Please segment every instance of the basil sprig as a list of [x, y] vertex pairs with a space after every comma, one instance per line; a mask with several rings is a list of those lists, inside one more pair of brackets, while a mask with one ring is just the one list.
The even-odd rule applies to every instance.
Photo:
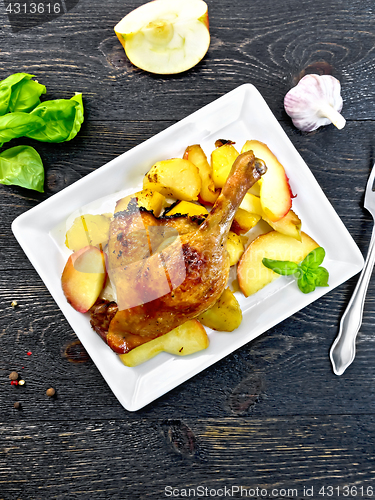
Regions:
[[262, 263], [268, 268], [280, 275], [291, 275], [296, 278], [298, 286], [303, 293], [310, 293], [318, 286], [324, 287], [328, 285], [329, 274], [326, 268], [321, 266], [325, 256], [325, 251], [322, 247], [318, 247], [309, 253], [301, 263], [299, 264], [289, 261], [285, 261], [263, 258]]

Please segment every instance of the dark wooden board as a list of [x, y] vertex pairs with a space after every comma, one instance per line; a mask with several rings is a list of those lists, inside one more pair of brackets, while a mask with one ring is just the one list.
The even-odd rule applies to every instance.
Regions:
[[[189, 415], [202, 417], [255, 415], [264, 417], [282, 415], [324, 415], [328, 408], [333, 413], [355, 414], [374, 411], [373, 365], [372, 326], [374, 321], [372, 291], [371, 286], [358, 345], [356, 363], [349, 368], [344, 377], [337, 377], [332, 373], [328, 357], [328, 350], [337, 332], [339, 318], [348, 300], [349, 294], [354, 284], [352, 280], [269, 331], [260, 337], [150, 405], [134, 414], [127, 412], [120, 406], [94, 365], [88, 357], [49, 294], [33, 272], [25, 270], [23, 279], [15, 279], [9, 291], [10, 272], [4, 273], [2, 287], [6, 296], [1, 308], [3, 322], [1, 332], [2, 357], [1, 372], [4, 384], [1, 392], [0, 421], [11, 419], [21, 422], [41, 418], [68, 422], [73, 414], [85, 418], [81, 413], [83, 406], [85, 415], [106, 418], [128, 418]], [[17, 370], [27, 383], [24, 387], [12, 387], [6, 376], [13, 370]], [[58, 393], [52, 407], [44, 392], [52, 385]], [[14, 412], [13, 401], [20, 401], [23, 408], [21, 412]], [[14, 298], [20, 303], [15, 309], [10, 304]]]
[[374, 65], [372, 52], [374, 40], [375, 22], [371, 0], [317, 2], [292, 0], [276, 4], [271, 0], [252, 2], [237, 0], [232, 4], [226, 4], [221, 1], [208, 1], [212, 41], [209, 52], [200, 64], [185, 74], [168, 77], [153, 76], [135, 68], [128, 62], [112, 28], [129, 10], [144, 3], [140, 0], [124, 3], [113, 0], [104, 2], [81, 0], [70, 12], [54, 21], [31, 29], [13, 33], [3, 12], [3, 48], [1, 56], [1, 76], [6, 76], [15, 70], [37, 73], [39, 80], [47, 86], [48, 98], [69, 97], [76, 91], [83, 92], [87, 100], [87, 109], [90, 119], [149, 120], [152, 116], [158, 119], [180, 119], [241, 84], [252, 83], [258, 87], [278, 119], [285, 117], [282, 105], [284, 95], [306, 69], [317, 62], [324, 61], [325, 70], [340, 78], [342, 83], [346, 117], [350, 119], [374, 119], [372, 74]]
[[[355, 361], [341, 378], [332, 373], [328, 353], [356, 280], [356, 276], [319, 300], [140, 411], [132, 413], [123, 409], [101, 376], [13, 236], [10, 225], [18, 215], [198, 109], [244, 83], [255, 84], [310, 169], [362, 252], [366, 254], [372, 230], [372, 217], [362, 208], [365, 184], [375, 158], [374, 10], [372, 1], [313, 1], [209, 0], [211, 47], [203, 61], [185, 74], [170, 77], [150, 75], [131, 66], [112, 29], [123, 16], [144, 1], [80, 0], [68, 13], [50, 22], [14, 32], [4, 9], [0, 4], [0, 80], [17, 71], [31, 72], [48, 88], [46, 98], [70, 98], [75, 91], [84, 92], [85, 122], [79, 135], [72, 142], [54, 145], [19, 139], [8, 144], [31, 144], [39, 150], [47, 172], [44, 195], [13, 186], [0, 186], [0, 500], [67, 499], [113, 500], [167, 498], [165, 486], [177, 488], [173, 497], [184, 497], [183, 489], [206, 487], [204, 498], [212, 498], [211, 490], [234, 487], [277, 489], [271, 498], [328, 498], [329, 486], [334, 488], [331, 498], [371, 498], [375, 480], [373, 464], [375, 355], [373, 342], [375, 285], [370, 283]], [[283, 96], [304, 74], [311, 72], [332, 74], [341, 80], [347, 126], [340, 132], [331, 125], [308, 135], [295, 130], [283, 108]], [[27, 382], [23, 387], [11, 386], [7, 375], [16, 369]], [[56, 388], [56, 396], [50, 399], [45, 393], [48, 387]], [[15, 401], [21, 402], [21, 410], [12, 408]], [[315, 488], [312, 496], [302, 488]], [[345, 486], [357, 486], [348, 494]], [[319, 492], [322, 485], [326, 488], [324, 497]], [[259, 493], [252, 498], [266, 498]]]
[[[4, 455], [12, 465], [0, 479], [3, 488], [0, 497], [5, 500], [22, 499], [34, 500], [39, 498], [92, 500], [159, 499], [171, 497], [187, 497], [187, 491], [195, 489], [197, 497], [209, 498], [223, 496], [223, 491], [235, 492], [229, 498], [239, 498], [241, 489], [254, 498], [321, 498], [317, 492], [334, 488], [334, 498], [344, 499], [357, 497], [370, 498], [373, 485], [372, 437], [375, 429], [373, 416], [337, 416], [327, 415], [319, 419], [312, 417], [287, 417], [240, 419], [149, 419], [136, 421], [91, 419], [72, 423], [45, 422], [14, 425], [5, 424], [2, 429], [6, 434]], [[347, 486], [357, 489], [357, 495], [348, 496]], [[264, 493], [255, 496], [256, 488]], [[306, 495], [312, 488], [314, 495]]]

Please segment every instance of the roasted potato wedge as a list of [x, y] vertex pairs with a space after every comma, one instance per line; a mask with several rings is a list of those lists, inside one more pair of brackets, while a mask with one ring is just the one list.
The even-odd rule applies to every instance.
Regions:
[[263, 212], [260, 199], [259, 197], [249, 192], [248, 192], [241, 203], [239, 208], [240, 208], [247, 211], [248, 212], [257, 214], [261, 216], [263, 215]]
[[127, 196], [119, 200], [116, 205], [115, 212], [116, 213], [120, 212], [126, 209], [129, 203], [132, 198], [137, 198], [138, 206], [143, 207], [148, 210], [154, 213], [155, 217], [159, 217], [162, 211], [166, 204], [165, 196], [164, 196], [155, 190], [149, 189], [144, 189], [141, 191], [137, 192], [132, 195]]
[[199, 196], [199, 200], [203, 203], [210, 205], [213, 205], [218, 197], [219, 191], [215, 189], [215, 185], [213, 179], [213, 173], [212, 166], [208, 163], [207, 158], [201, 146], [196, 144], [187, 147], [183, 156], [183, 158], [189, 160], [197, 166], [202, 182], [201, 190]]
[[198, 196], [201, 190], [202, 182], [198, 168], [190, 161], [185, 159], [175, 158], [170, 160], [160, 161], [154, 164], [144, 178], [143, 184], [143, 188], [155, 190], [167, 197], [171, 197], [179, 200], [190, 201], [198, 200]]
[[176, 214], [187, 215], [191, 217], [193, 216], [206, 215], [208, 214], [208, 210], [202, 205], [196, 203], [185, 201], [181, 201], [175, 205], [169, 210], [167, 211], [166, 215], [172, 215]]
[[163, 351], [172, 354], [180, 356], [185, 356], [206, 349], [209, 344], [209, 339], [205, 330], [201, 323], [194, 319], [188, 321], [164, 335], [143, 344], [133, 349], [129, 353], [119, 355], [120, 359], [126, 366], [133, 367], [138, 365], [152, 358]]
[[101, 244], [103, 247], [107, 244], [109, 235], [110, 218], [105, 215], [96, 215], [86, 214], [76, 218], [73, 222], [72, 226], [67, 230], [65, 244], [70, 250], [75, 252], [89, 245], [99, 247]]
[[261, 216], [257, 214], [249, 212], [240, 208], [238, 208], [235, 215], [234, 219], [232, 223], [231, 230], [237, 234], [245, 234], [257, 224], [261, 218]]
[[211, 162], [213, 173], [213, 180], [216, 188], [222, 188], [226, 181], [234, 162], [239, 155], [239, 154], [235, 147], [231, 144], [225, 144], [212, 151], [211, 156]]
[[245, 250], [245, 245], [247, 238], [239, 235], [229, 230], [227, 241], [227, 249], [229, 254], [230, 260], [230, 266], [236, 265], [240, 259]]
[[198, 320], [204, 325], [214, 330], [230, 332], [238, 328], [242, 321], [242, 312], [239, 303], [231, 290], [227, 287], [224, 291], [217, 302], [213, 306], [198, 317]]

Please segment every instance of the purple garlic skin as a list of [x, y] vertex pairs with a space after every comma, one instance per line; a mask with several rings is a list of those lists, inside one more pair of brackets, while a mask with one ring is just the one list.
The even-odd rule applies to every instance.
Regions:
[[345, 126], [345, 119], [340, 115], [343, 105], [343, 100], [340, 93], [341, 87], [339, 80], [329, 75], [320, 75], [310, 74], [303, 77], [296, 86], [289, 91], [285, 96], [284, 101], [284, 109], [291, 118], [293, 123], [298, 129], [308, 132], [315, 130], [320, 127], [333, 123], [339, 130]]

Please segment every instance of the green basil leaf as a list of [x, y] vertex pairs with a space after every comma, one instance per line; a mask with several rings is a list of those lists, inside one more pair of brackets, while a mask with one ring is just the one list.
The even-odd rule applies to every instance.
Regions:
[[305, 273], [304, 273], [306, 281], [310, 284], [316, 286], [315, 269], [314, 271], [310, 271], [310, 270]]
[[44, 170], [42, 161], [39, 155], [35, 149], [29, 146], [16, 146], [5, 151], [0, 154], [0, 183], [7, 185], [17, 185], [26, 188], [35, 190], [40, 192], [44, 192], [43, 188], [44, 182]]
[[322, 247], [318, 247], [310, 252], [301, 263], [301, 266], [303, 269], [308, 268], [318, 268], [323, 261], [325, 256], [325, 251]]
[[298, 266], [296, 263], [289, 261], [283, 261], [265, 258], [263, 258], [262, 261], [263, 265], [270, 269], [276, 273], [282, 275], [291, 275], [295, 274], [298, 270]]
[[12, 95], [14, 89], [20, 82], [29, 80], [34, 76], [29, 74], [23, 73], [16, 73], [11, 75], [5, 79], [0, 82], [0, 117], [8, 112], [9, 105]]
[[316, 269], [315, 273], [315, 285], [318, 286], [323, 287], [328, 286], [329, 273], [327, 269], [321, 266]]
[[38, 117], [44, 121], [45, 127], [27, 134], [27, 137], [44, 142], [52, 142], [57, 143], [70, 140], [75, 136], [80, 129], [83, 119], [83, 115], [82, 94], [78, 94], [69, 100], [61, 99], [45, 101], [32, 110], [30, 115]]
[[44, 121], [36, 115], [32, 115], [28, 113], [18, 112], [13, 113], [8, 113], [4, 116], [0, 116], [0, 146], [4, 143], [18, 137], [27, 136], [35, 131], [43, 129], [45, 126]]
[[68, 141], [72, 139], [76, 136], [79, 131], [84, 120], [84, 111], [82, 93], [76, 93], [70, 100], [75, 101], [79, 104], [77, 105], [75, 111], [75, 117], [71, 131], [67, 139], [66, 140]]
[[309, 293], [315, 290], [315, 279], [311, 280], [311, 277], [306, 274], [308, 273], [303, 273], [300, 277], [297, 282], [299, 289], [304, 293]]
[[46, 87], [42, 85], [36, 81], [32, 80], [22, 80], [13, 89], [8, 108], [8, 112], [29, 112], [37, 106], [40, 102], [40, 95], [46, 93]]
[[315, 290], [316, 286], [328, 286], [329, 273], [325, 268], [320, 266], [325, 256], [325, 252], [322, 247], [318, 247], [308, 254], [301, 264], [297, 264], [293, 262], [276, 260], [264, 258], [262, 260], [263, 265], [281, 275], [294, 275], [300, 289], [304, 293], [309, 293]]

